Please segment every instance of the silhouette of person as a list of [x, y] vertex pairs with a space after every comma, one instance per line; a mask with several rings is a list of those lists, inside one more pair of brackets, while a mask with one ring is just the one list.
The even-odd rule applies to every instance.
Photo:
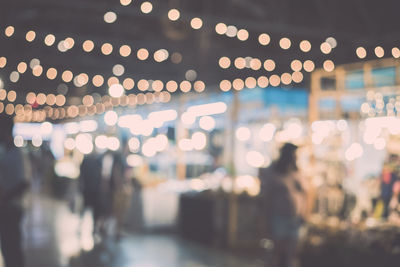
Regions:
[[0, 199], [0, 233], [1, 249], [6, 267], [24, 267], [24, 260], [22, 248], [22, 238], [21, 223], [23, 216], [22, 200], [23, 194], [28, 185], [24, 171], [22, 152], [14, 146], [12, 133], [14, 124], [12, 117], [4, 115], [0, 115]]

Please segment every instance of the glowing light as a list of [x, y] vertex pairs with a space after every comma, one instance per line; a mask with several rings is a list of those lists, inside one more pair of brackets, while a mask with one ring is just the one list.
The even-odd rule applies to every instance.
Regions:
[[232, 87], [232, 85], [230, 81], [228, 80], [222, 80], [220, 83], [220, 89], [225, 92], [229, 91]]
[[303, 64], [303, 67], [305, 71], [310, 72], [314, 71], [315, 67], [315, 66], [314, 62], [310, 60], [306, 60]]
[[293, 71], [301, 71], [302, 68], [302, 64], [300, 60], [293, 60], [291, 63], [291, 67]]
[[51, 135], [53, 131], [53, 125], [49, 122], [45, 122], [41, 124], [40, 129], [40, 133], [43, 135]]
[[20, 76], [19, 73], [20, 72], [14, 71], [10, 73], [10, 81], [14, 83], [16, 83], [19, 79]]
[[193, 148], [196, 150], [202, 150], [206, 147], [207, 143], [207, 139], [205, 134], [202, 132], [194, 132], [191, 139], [193, 146]]
[[64, 145], [65, 149], [70, 150], [76, 149], [74, 148], [76, 147], [75, 140], [72, 138], [68, 138], [64, 141]]
[[355, 159], [359, 158], [363, 155], [364, 151], [362, 146], [358, 143], [354, 143], [346, 150], [345, 155], [346, 160], [351, 161], [355, 160]]
[[250, 68], [254, 70], [258, 70], [261, 69], [262, 65], [261, 59], [260, 61], [258, 58], [253, 58], [252, 60], [251, 58], [250, 64]]
[[377, 46], [374, 50], [375, 54], [378, 58], [382, 58], [383, 57], [385, 53], [383, 48], [381, 46]]
[[178, 86], [178, 84], [174, 81], [170, 80], [172, 81], [168, 81], [166, 84], [166, 89], [170, 92], [175, 92], [177, 90]]
[[330, 60], [325, 60], [323, 66], [325, 71], [330, 72], [332, 72], [333, 71], [335, 67], [334, 62]]
[[231, 25], [227, 27], [226, 35], [229, 37], [234, 37], [236, 36], [238, 31], [236, 26]]
[[358, 47], [356, 50], [356, 52], [357, 56], [361, 59], [363, 59], [367, 56], [367, 52], [365, 48], [363, 47]]
[[141, 5], [141, 11], [146, 14], [150, 13], [152, 11], [153, 7], [153, 5], [149, 2], [145, 1], [147, 2], [143, 2]]
[[249, 33], [248, 31], [244, 29], [240, 29], [237, 33], [237, 38], [241, 41], [246, 41], [249, 37]]
[[79, 123], [79, 129], [80, 131], [85, 133], [92, 132], [96, 131], [98, 127], [97, 121], [93, 120], [84, 120], [80, 122]]
[[82, 47], [84, 51], [89, 53], [90, 52], [94, 49], [94, 45], [93, 41], [89, 40], [87, 40], [83, 42]]
[[68, 83], [69, 82], [73, 79], [73, 73], [71, 71], [67, 70], [65, 71], [64, 71], [62, 75], [62, 79], [63, 81]]
[[165, 49], [161, 49], [157, 50], [154, 54], [154, 60], [157, 62], [162, 62], [168, 59], [169, 55], [169, 52]]
[[4, 68], [5, 67], [7, 63], [7, 59], [4, 57], [0, 57], [0, 68]]
[[247, 77], [245, 80], [245, 86], [248, 88], [252, 89], [256, 87], [257, 85], [257, 80], [253, 77]]
[[113, 50], [113, 46], [109, 43], [105, 43], [101, 46], [101, 50], [104, 55], [109, 55], [111, 54]]
[[26, 34], [26, 40], [29, 42], [35, 41], [34, 40], [36, 37], [36, 33], [33, 31], [28, 31]]
[[78, 134], [75, 139], [76, 148], [82, 153], [85, 154], [90, 154], [93, 150], [92, 136], [89, 134]]
[[112, 71], [114, 75], [118, 76], [122, 76], [124, 74], [125, 70], [124, 66], [120, 64], [116, 64], [115, 66], [114, 64]]
[[130, 46], [128, 45], [122, 45], [119, 50], [120, 55], [123, 57], [127, 57], [131, 54], [131, 50], [132, 51]]
[[178, 143], [178, 148], [179, 146], [180, 150], [185, 151], [190, 151], [194, 149], [193, 144], [191, 140], [192, 139], [180, 139]]
[[328, 37], [326, 40], [326, 41], [332, 48], [336, 48], [337, 46], [337, 40], [333, 37]]
[[218, 23], [215, 28], [216, 33], [221, 35], [226, 34], [227, 30], [227, 25], [223, 23]]
[[305, 52], [305, 53], [310, 51], [312, 47], [310, 42], [308, 40], [304, 40], [302, 41], [301, 41], [299, 46], [300, 46], [301, 51]]
[[227, 107], [226, 103], [222, 102], [216, 102], [214, 103], [193, 106], [192, 106], [187, 109], [187, 112], [196, 116], [199, 117], [203, 116], [220, 114], [224, 113], [227, 111]]
[[113, 23], [117, 20], [117, 16], [116, 13], [115, 13], [111, 11], [110, 11], [104, 14], [104, 20], [105, 22], [111, 24], [109, 23]]
[[13, 26], [9, 26], [7, 27], [6, 27], [5, 31], [5, 35], [8, 37], [10, 37], [14, 34], [15, 30]]
[[237, 129], [235, 133], [236, 138], [240, 141], [248, 141], [250, 139], [251, 135], [250, 129], [246, 127], [241, 127]]
[[188, 112], [184, 112], [181, 117], [181, 120], [184, 124], [189, 126], [195, 123], [196, 119], [196, 116]]
[[204, 82], [199, 80], [200, 81], [196, 81], [194, 84], [194, 90], [199, 93], [204, 91], [206, 86], [205, 87], [205, 83]]
[[279, 86], [279, 85], [281, 81], [280, 82], [280, 77], [277, 75], [272, 75], [271, 77], [270, 75], [269, 81], [271, 86], [275, 86], [273, 87]]
[[106, 125], [110, 126], [114, 126], [118, 121], [118, 114], [114, 111], [107, 111], [104, 116], [104, 121], [106, 124]]
[[221, 57], [219, 60], [219, 66], [224, 69], [226, 69], [230, 67], [231, 63], [230, 59], [227, 57]]
[[171, 11], [170, 9], [168, 13], [168, 17], [171, 21], [175, 21], [179, 19], [180, 18], [180, 14], [179, 10], [175, 9], [171, 9]]
[[180, 87], [181, 91], [185, 93], [190, 91], [192, 87], [191, 83], [188, 81], [183, 81], [180, 83]]
[[280, 39], [280, 40], [279, 44], [282, 49], [286, 50], [290, 48], [291, 47], [291, 43], [290, 39], [289, 39], [285, 37], [285, 38]]
[[108, 137], [107, 140], [107, 148], [112, 151], [117, 151], [120, 147], [120, 142], [118, 138], [116, 137]]
[[43, 70], [43, 67], [39, 65], [35, 66], [32, 70], [33, 75], [37, 77], [38, 77], [42, 74]]
[[400, 58], [400, 49], [397, 47], [393, 47], [392, 50], [392, 56], [395, 58]]
[[288, 73], [283, 73], [281, 76], [281, 80], [283, 84], [288, 85], [292, 82], [292, 75]]
[[386, 145], [386, 142], [384, 138], [377, 138], [374, 143], [374, 148], [378, 150], [382, 150], [385, 149]]
[[50, 68], [48, 69], [46, 74], [48, 79], [53, 80], [57, 77], [57, 70], [54, 68]]
[[216, 124], [215, 119], [209, 116], [205, 116], [200, 118], [199, 123], [200, 128], [204, 129], [202, 130], [210, 131], [214, 129]]
[[300, 72], [294, 72], [291, 76], [292, 80], [296, 83], [299, 83], [303, 81], [303, 74]]
[[140, 60], [145, 60], [149, 57], [149, 53], [147, 49], [143, 48], [142, 48], [138, 50], [137, 53], [137, 58]]
[[120, 0], [121, 5], [123, 6], [127, 6], [131, 4], [132, 0]]
[[320, 47], [321, 52], [325, 54], [329, 54], [332, 50], [332, 48], [330, 44], [326, 42], [325, 42], [321, 44]]
[[246, 153], [246, 160], [247, 164], [248, 164], [253, 167], [258, 168], [262, 167], [264, 163], [265, 160], [263, 155], [259, 152], [257, 151], [250, 151]]
[[139, 151], [140, 147], [140, 142], [138, 138], [134, 137], [133, 137], [131, 138], [130, 138], [128, 142], [129, 150], [133, 153], [137, 153]]
[[339, 131], [343, 131], [342, 132], [347, 130], [348, 128], [348, 123], [344, 120], [339, 120], [337, 123], [337, 127]]
[[36, 135], [32, 137], [32, 145], [36, 147], [40, 147], [42, 145], [43, 141], [41, 136], [40, 135]]
[[261, 45], [265, 46], [269, 44], [271, 40], [269, 35], [265, 33], [263, 33], [259, 35], [258, 40]]
[[104, 84], [104, 80], [103, 76], [99, 75], [96, 75], [92, 78], [92, 82], [94, 86], [99, 87], [103, 85]]
[[267, 87], [269, 83], [268, 78], [264, 76], [260, 76], [257, 80], [257, 83], [260, 88], [265, 88]]
[[15, 91], [13, 90], [12, 90], [8, 92], [7, 96], [7, 100], [10, 102], [14, 102], [16, 99], [17, 95]]
[[24, 145], [24, 140], [22, 136], [17, 135], [17, 136], [14, 137], [14, 145], [17, 147], [23, 147]]
[[163, 151], [167, 149], [169, 144], [168, 137], [164, 134], [160, 134], [156, 136], [154, 140], [156, 148], [156, 151], [159, 152]]
[[191, 21], [191, 27], [194, 29], [199, 29], [203, 26], [203, 22], [200, 18], [196, 17], [195, 19], [194, 17]]
[[246, 62], [244, 58], [240, 57], [239, 57], [235, 59], [234, 64], [237, 69], [242, 69], [246, 67]]
[[237, 90], [242, 90], [244, 87], [244, 82], [243, 80], [238, 78], [239, 79], [235, 79], [232, 84], [234, 89]]
[[140, 91], [144, 91], [148, 90], [149, 86], [149, 82], [146, 80], [142, 79], [138, 81], [137, 86]]
[[264, 68], [266, 71], [270, 71], [270, 72], [274, 70], [276, 66], [275, 62], [271, 59], [269, 59], [265, 61], [264, 64]]
[[126, 90], [130, 90], [134, 88], [135, 83], [133, 79], [130, 78], [126, 78], [123, 82], [123, 86]]
[[112, 84], [109, 88], [109, 90], [108, 91], [110, 96], [116, 98], [121, 97], [124, 93], [125, 90], [124, 89], [122, 85], [118, 84]]
[[157, 152], [156, 145], [154, 141], [154, 138], [151, 138], [145, 142], [142, 147], [142, 151], [143, 155], [147, 157], [151, 157], [155, 156]]
[[276, 129], [275, 125], [271, 123], [266, 123], [261, 129], [259, 133], [259, 136], [262, 141], [267, 142], [271, 141], [273, 139]]

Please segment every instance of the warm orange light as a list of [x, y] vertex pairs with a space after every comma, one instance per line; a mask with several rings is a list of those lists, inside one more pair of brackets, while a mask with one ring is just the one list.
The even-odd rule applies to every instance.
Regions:
[[57, 70], [54, 68], [50, 68], [47, 70], [47, 74], [46, 74], [48, 79], [53, 80], [57, 77]]
[[283, 73], [281, 76], [281, 80], [283, 84], [288, 85], [292, 82], [292, 75], [288, 73]]
[[202, 27], [203, 23], [203, 22], [200, 18], [196, 17], [197, 18], [193, 18], [191, 21], [191, 27], [194, 29], [200, 29]]
[[294, 72], [292, 75], [292, 80], [296, 83], [301, 83], [303, 80], [303, 74], [300, 72]]
[[281, 48], [285, 50], [289, 49], [291, 47], [291, 43], [290, 39], [289, 39], [285, 37], [285, 38], [280, 39], [280, 42], [279, 43]]
[[248, 31], [244, 29], [240, 29], [237, 33], [237, 38], [241, 41], [246, 41], [249, 37], [249, 33]]
[[17, 95], [15, 91], [13, 90], [12, 90], [8, 92], [7, 96], [7, 100], [10, 102], [14, 102], [16, 99]]
[[32, 92], [29, 92], [26, 96], [26, 101], [27, 103], [32, 105], [33, 104], [35, 103], [36, 99], [36, 94]]
[[293, 71], [300, 71], [302, 68], [302, 64], [300, 60], [293, 60], [291, 63], [291, 67]]
[[63, 72], [62, 76], [62, 80], [67, 83], [71, 81], [73, 78], [73, 73], [71, 71], [67, 70]]
[[260, 88], [266, 88], [268, 86], [269, 82], [267, 77], [263, 76], [262, 76], [257, 79], [257, 83]]
[[234, 64], [237, 69], [244, 69], [246, 66], [246, 62], [244, 58], [240, 57], [239, 57], [235, 59]]
[[385, 53], [383, 48], [381, 46], [377, 46], [374, 51], [375, 51], [375, 55], [379, 58], [382, 58], [383, 57]]
[[142, 48], [137, 51], [137, 56], [139, 60], [146, 60], [148, 58], [149, 54], [148, 50], [144, 48]]
[[101, 48], [102, 53], [105, 55], [109, 55], [111, 54], [113, 50], [113, 46], [109, 43], [104, 43]]
[[128, 57], [131, 53], [131, 47], [128, 45], [122, 45], [120, 48], [119, 52], [122, 57]]
[[274, 87], [279, 86], [279, 85], [281, 81], [279, 76], [277, 75], [272, 75], [271, 77], [270, 75], [269, 81], [272, 87], [273, 85]]
[[15, 30], [13, 26], [9, 26], [7, 27], [6, 27], [5, 31], [5, 35], [8, 37], [10, 37], [14, 34]]
[[264, 46], [268, 45], [270, 43], [270, 39], [271, 40], [269, 35], [265, 33], [261, 34], [260, 34], [258, 38], [259, 43]]
[[56, 102], [56, 96], [53, 94], [49, 94], [48, 96], [47, 94], [46, 100], [46, 104], [50, 106], [53, 106]]
[[103, 85], [104, 84], [104, 80], [103, 76], [99, 75], [96, 75], [92, 78], [92, 82], [94, 86], [99, 87]]
[[32, 70], [33, 75], [37, 77], [38, 77], [42, 74], [43, 70], [43, 67], [40, 65], [36, 65]]
[[238, 78], [239, 79], [235, 79], [233, 82], [233, 88], [236, 90], [242, 90], [244, 87], [244, 82], [243, 80]]
[[123, 86], [126, 90], [130, 90], [134, 88], [135, 83], [133, 79], [130, 78], [126, 78], [123, 82]]
[[93, 41], [89, 40], [87, 40], [83, 42], [82, 47], [84, 51], [89, 53], [90, 52], [94, 49], [94, 45]]
[[305, 52], [309, 52], [310, 51], [312, 47], [310, 42], [308, 40], [304, 40], [302, 41], [301, 41], [299, 46], [300, 46], [301, 51]]
[[177, 90], [178, 86], [177, 82], [176, 82], [172, 80], [170, 81], [168, 81], [166, 85], [166, 89], [170, 92], [175, 92]]
[[114, 77], [110, 77], [107, 82], [108, 86], [110, 87], [115, 84], [119, 84], [119, 80], [118, 78], [113, 76]]
[[227, 31], [227, 25], [223, 23], [218, 23], [215, 28], [216, 33], [222, 35], [226, 33]]
[[137, 86], [140, 91], [144, 91], [148, 90], [149, 86], [149, 82], [147, 80], [143, 79], [142, 79], [138, 81]]
[[26, 37], [25, 37], [28, 42], [30, 42], [34, 41], [34, 40], [36, 37], [36, 33], [33, 31], [29, 31], [26, 33]]
[[320, 48], [322, 52], [322, 53], [327, 54], [329, 54], [332, 50], [332, 48], [330, 44], [326, 42], [325, 42], [321, 44]]
[[175, 9], [171, 9], [171, 11], [170, 9], [168, 13], [168, 17], [171, 21], [175, 21], [179, 19], [180, 18], [180, 14], [179, 10]]
[[222, 80], [220, 83], [220, 89], [225, 92], [229, 91], [230, 89], [231, 91], [232, 86], [231, 82], [228, 80]]
[[180, 87], [181, 91], [185, 93], [190, 91], [192, 87], [191, 83], [188, 81], [183, 81], [180, 83]]
[[308, 72], [312, 72], [315, 68], [315, 66], [314, 62], [310, 60], [306, 60], [303, 64], [303, 66], [304, 70]]
[[157, 92], [163, 91], [162, 90], [164, 86], [163, 82], [159, 80], [155, 80], [154, 82], [153, 80], [152, 86], [153, 90]]
[[276, 66], [275, 62], [271, 59], [267, 59], [264, 63], [264, 69], [267, 71], [272, 71], [274, 70]]
[[145, 1], [147, 2], [143, 2], [141, 5], [141, 11], [146, 14], [150, 13], [152, 11], [153, 7], [153, 5], [149, 2]]
[[24, 74], [27, 69], [27, 64], [24, 62], [20, 62], [17, 67], [18, 72], [22, 74], [23, 72]]
[[4, 57], [0, 57], [0, 68], [4, 68], [5, 67], [7, 63], [7, 59]]
[[363, 59], [367, 56], [367, 52], [365, 48], [361, 47], [358, 47], [356, 50], [356, 52], [357, 56], [361, 59]]
[[230, 67], [231, 62], [229, 58], [227, 57], [221, 57], [219, 60], [219, 66], [224, 69], [226, 69]]
[[205, 84], [204, 82], [199, 80], [198, 82], [197, 80], [194, 84], [194, 89], [196, 92], [200, 92], [199, 93], [204, 91], [205, 89]]
[[250, 68], [256, 71], [257, 70], [261, 69], [262, 65], [262, 64], [261, 60], [257, 58], [253, 58], [252, 60], [251, 58], [250, 64]]
[[257, 82], [255, 78], [253, 77], [247, 77], [245, 80], [245, 86], [248, 88], [252, 89], [256, 87], [257, 86]]
[[331, 72], [333, 71], [335, 67], [334, 62], [330, 60], [326, 60], [325, 62], [324, 60], [323, 67], [326, 70], [324, 71]]

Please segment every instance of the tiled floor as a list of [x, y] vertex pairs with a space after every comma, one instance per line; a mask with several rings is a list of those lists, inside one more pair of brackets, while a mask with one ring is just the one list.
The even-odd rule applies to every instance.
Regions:
[[31, 196], [25, 218], [24, 226], [25, 236], [25, 251], [27, 263], [27, 267], [89, 267], [93, 266], [100, 267], [201, 267], [224, 266], [228, 267], [261, 266], [257, 260], [247, 260], [226, 252], [206, 247], [180, 239], [171, 235], [127, 234], [118, 242], [111, 239], [94, 244], [91, 234], [91, 223], [88, 215], [81, 221], [78, 215], [71, 213], [67, 205], [63, 202], [36, 196]]

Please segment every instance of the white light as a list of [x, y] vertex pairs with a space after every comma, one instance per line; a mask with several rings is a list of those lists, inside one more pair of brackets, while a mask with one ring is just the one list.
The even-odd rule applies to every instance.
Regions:
[[264, 157], [260, 152], [256, 151], [251, 151], [247, 153], [246, 154], [246, 160], [247, 164], [248, 164], [253, 167], [258, 168], [259, 168], [263, 165], [265, 161]]
[[192, 138], [191, 138], [194, 149], [199, 150], [201, 150], [205, 148], [207, 144], [207, 140], [206, 135], [202, 132], [195, 132], [192, 136]]
[[134, 137], [133, 137], [131, 138], [130, 138], [128, 142], [129, 150], [133, 153], [137, 153], [139, 151], [140, 147], [140, 140], [138, 138]]
[[285, 128], [285, 130], [288, 134], [289, 135], [289, 139], [295, 139], [301, 137], [303, 130], [303, 128], [301, 122], [297, 120], [293, 120], [288, 122]]
[[248, 141], [250, 139], [251, 135], [250, 129], [246, 127], [241, 127], [237, 129], [235, 134], [237, 139], [240, 141]]
[[312, 135], [312, 140], [313, 144], [318, 145], [322, 143], [325, 137], [325, 136], [319, 133], [314, 132]]
[[107, 136], [103, 135], [102, 135], [95, 137], [95, 144], [98, 149], [102, 149], [102, 150], [107, 148], [107, 144], [108, 140]]
[[43, 122], [40, 127], [40, 130], [41, 134], [46, 136], [51, 135], [51, 134], [53, 130], [53, 125], [49, 122]]
[[163, 134], [160, 134], [155, 137], [156, 149], [158, 152], [165, 151], [163, 150], [167, 149], [169, 143], [168, 140], [167, 136]]
[[275, 125], [271, 123], [266, 123], [261, 129], [259, 135], [260, 139], [265, 142], [268, 142], [272, 140], [274, 136], [276, 129]]
[[156, 155], [157, 151], [156, 147], [155, 146], [154, 138], [151, 138], [145, 142], [142, 147], [142, 152], [144, 156], [148, 157], [152, 157]]
[[76, 148], [82, 153], [85, 154], [90, 154], [93, 150], [92, 136], [89, 134], [78, 134], [75, 139]]
[[64, 145], [65, 149], [70, 150], [76, 149], [75, 148], [75, 140], [72, 138], [68, 138], [64, 141]]
[[364, 151], [362, 146], [358, 143], [354, 143], [346, 150], [345, 154], [345, 158], [349, 161], [352, 161], [356, 159], [361, 157], [362, 156]]
[[190, 151], [194, 149], [193, 143], [192, 143], [191, 139], [180, 139], [178, 143], [178, 147], [183, 151]]
[[227, 105], [223, 102], [217, 102], [215, 103], [206, 104], [202, 105], [192, 106], [188, 108], [187, 112], [192, 114], [197, 117], [209, 115], [221, 114], [227, 111]]
[[148, 116], [148, 119], [153, 122], [158, 126], [160, 126], [156, 128], [160, 128], [164, 123], [168, 121], [172, 121], [176, 119], [177, 117], [177, 113], [175, 110], [169, 109], [171, 110], [167, 110], [151, 112]]
[[66, 123], [64, 126], [65, 132], [68, 134], [74, 134], [78, 133], [80, 128], [79, 129], [79, 124], [76, 122], [69, 122], [71, 123]]
[[79, 127], [81, 132], [93, 132], [97, 130], [98, 126], [96, 121], [94, 120], [84, 120], [79, 123]]
[[200, 128], [204, 129], [202, 130], [210, 131], [214, 129], [216, 124], [215, 119], [209, 116], [205, 116], [200, 118], [199, 123]]
[[347, 121], [343, 120], [339, 120], [337, 123], [337, 128], [338, 130], [343, 132], [344, 131], [348, 129], [348, 125]]
[[140, 115], [136, 114], [132, 114], [130, 115], [125, 115], [120, 117], [118, 121], [118, 125], [119, 127], [130, 128], [137, 124], [138, 124], [142, 122], [142, 118]]
[[127, 160], [127, 164], [132, 167], [138, 167], [142, 165], [143, 165], [143, 158], [141, 156], [133, 154], [129, 155], [128, 154]]
[[249, 175], [241, 175], [243, 176], [238, 176], [235, 181], [235, 185], [234, 186], [235, 192], [240, 193], [244, 191], [246, 191], [249, 195], [253, 196], [257, 196], [260, 192], [260, 184], [259, 179]]
[[104, 117], [104, 121], [106, 124], [106, 125], [110, 126], [114, 126], [118, 121], [118, 114], [114, 111], [110, 110], [112, 111], [107, 111]]
[[41, 146], [43, 141], [41, 136], [37, 135], [36, 135], [32, 137], [32, 145], [36, 147], [40, 147]]
[[123, 86], [120, 84], [114, 84], [110, 86], [108, 91], [110, 96], [116, 98], [117, 98], [121, 97], [124, 93], [125, 92]]
[[112, 151], [117, 151], [120, 147], [120, 142], [118, 138], [116, 137], [108, 137], [107, 140], [107, 148]]
[[386, 145], [386, 142], [384, 138], [379, 138], [375, 140], [374, 145], [375, 149], [380, 150], [381, 150], [385, 149]]
[[186, 112], [184, 112], [181, 117], [181, 120], [184, 124], [189, 126], [195, 123], [196, 119], [196, 115], [195, 117], [193, 114]]
[[141, 125], [137, 125], [139, 126], [140, 134], [146, 136], [150, 136], [152, 133], [154, 129], [152, 124], [151, 121], [147, 120], [144, 120]]
[[24, 143], [24, 140], [22, 136], [18, 135], [19, 136], [15, 136], [14, 139], [14, 145], [17, 147], [23, 147]]
[[116, 66], [115, 64], [112, 70], [114, 75], [119, 76], [123, 75], [125, 71], [125, 70], [124, 66], [120, 64], [116, 64]]
[[106, 13], [105, 13], [104, 17], [104, 21], [107, 23], [113, 23], [117, 20], [117, 16], [116, 13], [115, 13], [111, 11]]

